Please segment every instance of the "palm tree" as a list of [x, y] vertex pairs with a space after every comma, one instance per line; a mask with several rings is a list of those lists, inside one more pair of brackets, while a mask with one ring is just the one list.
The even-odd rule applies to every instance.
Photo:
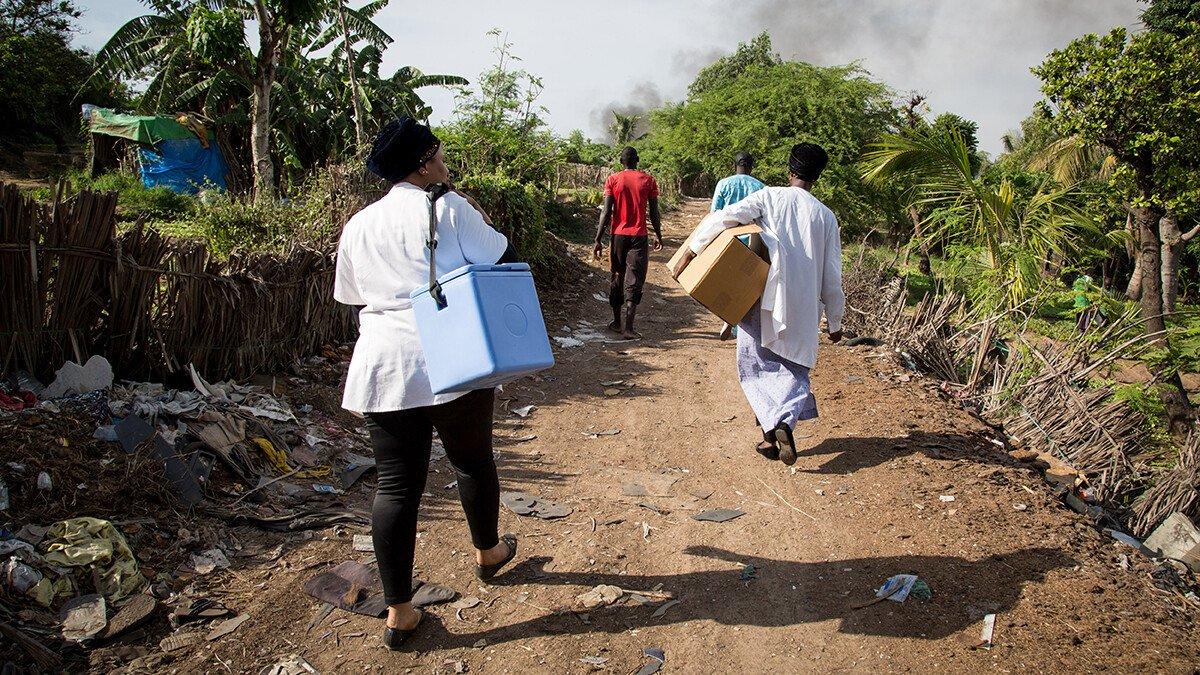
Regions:
[[1003, 180], [995, 187], [975, 177], [971, 154], [960, 133], [953, 132], [886, 136], [864, 156], [864, 179], [877, 182], [896, 177], [908, 183], [916, 197], [914, 203], [926, 215], [922, 224], [928, 238], [941, 241], [951, 252], [957, 252], [956, 262], [976, 280], [972, 285], [972, 299], [981, 310], [1015, 308], [1042, 286], [1044, 263], [1053, 255], [1067, 257], [1088, 251], [1090, 241], [1112, 237], [1074, 206], [1079, 196], [1076, 186], [1064, 187], [1046, 179], [1031, 196], [1024, 197], [1008, 179]]
[[616, 146], [625, 146], [634, 140], [637, 129], [641, 122], [641, 116], [635, 114], [625, 115], [613, 109], [612, 114], [614, 119], [610, 126], [609, 130], [612, 135]]

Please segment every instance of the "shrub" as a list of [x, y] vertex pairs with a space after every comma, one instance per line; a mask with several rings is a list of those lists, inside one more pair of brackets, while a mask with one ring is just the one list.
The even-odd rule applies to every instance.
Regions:
[[476, 199], [492, 219], [495, 227], [509, 238], [521, 259], [532, 264], [540, 262], [547, 253], [545, 238], [547, 215], [546, 204], [550, 198], [534, 186], [521, 183], [503, 174], [468, 175], [458, 181], [457, 186]]
[[[92, 180], [84, 171], [73, 171], [64, 177], [66, 184], [65, 194], [71, 195], [85, 189], [101, 192], [116, 192], [118, 196], [117, 215], [119, 221], [131, 222], [141, 218], [151, 221], [174, 220], [186, 217], [194, 211], [197, 201], [195, 197], [177, 193], [165, 187], [147, 188], [136, 174], [124, 172], [109, 172]], [[42, 201], [51, 201], [57, 188], [45, 187], [32, 191], [32, 197]]]

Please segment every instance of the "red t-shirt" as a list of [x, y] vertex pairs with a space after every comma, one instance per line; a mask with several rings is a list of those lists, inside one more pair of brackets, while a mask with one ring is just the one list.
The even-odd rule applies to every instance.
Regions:
[[613, 235], [644, 236], [648, 235], [647, 222], [648, 200], [659, 196], [659, 188], [654, 178], [645, 172], [633, 169], [626, 169], [608, 177], [605, 183], [604, 196], [613, 198], [612, 231]]

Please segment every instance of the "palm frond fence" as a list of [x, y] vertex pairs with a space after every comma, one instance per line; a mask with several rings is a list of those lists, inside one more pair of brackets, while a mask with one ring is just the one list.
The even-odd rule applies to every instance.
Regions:
[[1152, 439], [1151, 425], [1143, 413], [1110, 385], [1098, 384], [1120, 360], [1134, 356], [1147, 338], [1135, 316], [1119, 317], [1087, 337], [1061, 342], [1031, 337], [1019, 330], [1001, 334], [1002, 314], [981, 319], [965, 313], [966, 300], [956, 295], [928, 296], [914, 307], [908, 307], [903, 284], [861, 260], [852, 263], [844, 276], [848, 307], [846, 329], [886, 340], [897, 363], [941, 381], [941, 391], [995, 427], [1002, 429], [1013, 446], [1052, 455], [1085, 475], [1091, 498], [1105, 507], [1127, 530], [1144, 537], [1169, 514], [1183, 512], [1196, 521], [1200, 517], [1200, 431], [1195, 431], [1181, 448], [1166, 433]]
[[193, 365], [208, 378], [246, 377], [255, 373], [275, 372], [320, 351], [322, 346], [350, 340], [353, 334], [352, 316], [333, 300], [334, 251], [295, 247], [285, 254], [252, 253], [219, 260], [198, 241], [169, 239], [140, 224], [118, 234], [115, 222], [116, 194], [86, 192], [45, 205], [23, 196], [14, 185], [0, 184], [0, 332], [0, 374], [24, 370], [46, 379], [68, 358], [81, 363], [96, 353], [109, 359], [120, 378], [164, 377]]

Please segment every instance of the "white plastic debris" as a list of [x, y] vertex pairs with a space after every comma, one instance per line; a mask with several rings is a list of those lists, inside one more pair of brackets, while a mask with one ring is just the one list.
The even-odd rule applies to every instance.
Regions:
[[37, 481], [37, 488], [44, 491], [49, 491], [53, 489], [53, 483], [51, 477], [48, 473], [43, 471], [38, 474]]
[[55, 379], [43, 393], [42, 398], [52, 399], [74, 394], [84, 394], [94, 391], [111, 387], [113, 383], [113, 370], [111, 364], [102, 356], [97, 355], [92, 357], [82, 366], [72, 361], [67, 361], [56, 373]]

